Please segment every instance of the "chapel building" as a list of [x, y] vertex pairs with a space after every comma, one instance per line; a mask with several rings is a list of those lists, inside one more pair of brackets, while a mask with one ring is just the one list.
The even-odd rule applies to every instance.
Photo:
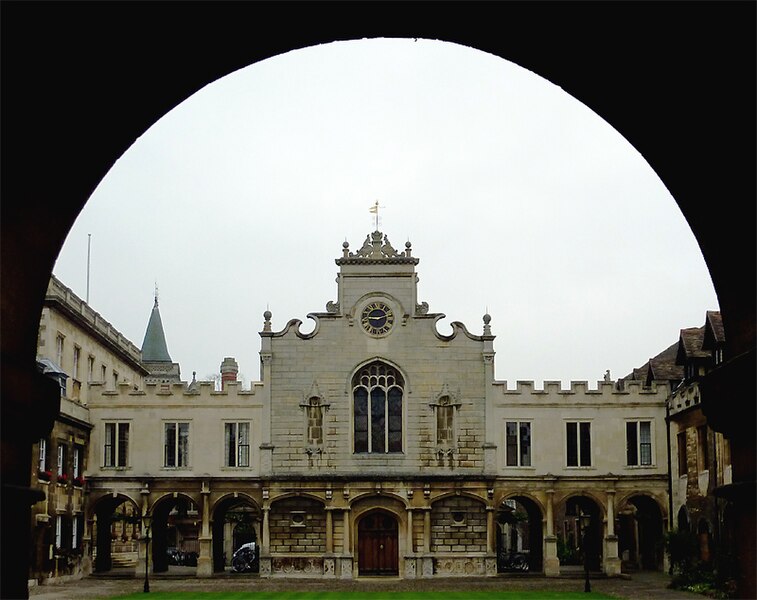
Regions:
[[[194, 551], [198, 577], [228, 569], [231, 553], [243, 543], [254, 540], [260, 549], [259, 576], [346, 578], [383, 575], [410, 578], [450, 576], [493, 576], [509, 570], [511, 552], [525, 554], [530, 570], [554, 576], [589, 563], [591, 569], [615, 576], [624, 568], [663, 568], [661, 541], [669, 511], [665, 407], [670, 388], [667, 382], [573, 382], [567, 390], [557, 382], [517, 382], [513, 388], [495, 378], [491, 317], [485, 314], [479, 334], [454, 321], [449, 336], [438, 332], [439, 314], [417, 298], [418, 262], [409, 242], [399, 251], [377, 230], [355, 252], [345, 242], [338, 258], [337, 297], [321, 312], [311, 313], [312, 331], [302, 332], [300, 320], [291, 320], [280, 332], [272, 330], [270, 312], [266, 310], [260, 334], [260, 379], [243, 390], [232, 358], [224, 359], [220, 389], [212, 382], [181, 382], [165, 343], [156, 301], [144, 343], [152, 359], [138, 385], [110, 385], [93, 380], [88, 383], [89, 433], [87, 471], [87, 518], [80, 538], [97, 571], [109, 570], [119, 552], [113, 544], [143, 538], [138, 516], [149, 516], [151, 541], [149, 563], [155, 572], [169, 570], [167, 550], [176, 546]], [[144, 569], [144, 543], [131, 548], [138, 569]]]

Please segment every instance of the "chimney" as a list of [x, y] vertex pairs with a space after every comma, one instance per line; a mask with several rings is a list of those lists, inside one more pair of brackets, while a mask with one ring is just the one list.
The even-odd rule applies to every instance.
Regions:
[[233, 357], [225, 357], [220, 367], [221, 377], [221, 389], [224, 390], [227, 382], [236, 382], [238, 373], [238, 365]]

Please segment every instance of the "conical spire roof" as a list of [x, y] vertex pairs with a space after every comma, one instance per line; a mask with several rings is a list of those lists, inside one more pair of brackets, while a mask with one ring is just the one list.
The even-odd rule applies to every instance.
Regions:
[[157, 293], [149, 321], [142, 346], [142, 358], [143, 362], [172, 362], [168, 350], [159, 310]]

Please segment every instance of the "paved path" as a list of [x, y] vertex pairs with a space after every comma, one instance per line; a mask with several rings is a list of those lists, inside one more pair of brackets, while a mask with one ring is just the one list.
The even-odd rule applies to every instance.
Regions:
[[[201, 579], [154, 575], [150, 579], [150, 591], [188, 591], [192, 592], [225, 590], [232, 591], [373, 591], [444, 591], [457, 590], [464, 586], [468, 590], [493, 591], [541, 590], [548, 591], [583, 591], [584, 581], [579, 578], [546, 578], [538, 576], [426, 580], [368, 579], [362, 578], [354, 581], [311, 579], [260, 579], [254, 576], [240, 575], [229, 575], [211, 579]], [[35, 586], [30, 589], [30, 598], [37, 600], [79, 600], [108, 598], [113, 596], [143, 591], [143, 580], [138, 578], [118, 578], [88, 577], [79, 581], [53, 585]], [[648, 573], [644, 572], [629, 577], [597, 579], [591, 582], [592, 591], [601, 592], [614, 597], [632, 600], [682, 600], [705, 599], [700, 595], [668, 589], [669, 577], [662, 573]]]

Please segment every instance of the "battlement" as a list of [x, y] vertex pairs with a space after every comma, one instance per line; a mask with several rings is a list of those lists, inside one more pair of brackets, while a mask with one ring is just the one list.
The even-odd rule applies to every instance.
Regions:
[[166, 397], [179, 396], [185, 401], [195, 404], [202, 404], [206, 402], [210, 405], [225, 398], [230, 399], [237, 397], [247, 397], [259, 395], [263, 388], [263, 382], [252, 382], [249, 390], [241, 389], [242, 382], [236, 381], [225, 382], [225, 390], [216, 390], [214, 381], [197, 381], [192, 384], [183, 381], [181, 382], [167, 383], [153, 382], [145, 384], [144, 388], [139, 388], [132, 383], [124, 382], [119, 383], [117, 390], [105, 389], [104, 382], [90, 382], [89, 385], [93, 393], [99, 392], [103, 397], [140, 398], [146, 399], [151, 397], [160, 398], [161, 403], [165, 401]]
[[503, 396], [530, 396], [540, 401], [547, 401], [551, 399], [558, 401], [564, 401], [568, 399], [572, 402], [580, 401], [580, 397], [585, 396], [589, 402], [620, 401], [627, 402], [635, 396], [642, 397], [646, 401], [653, 401], [664, 402], [669, 394], [669, 386], [665, 381], [653, 382], [651, 387], [645, 387], [641, 381], [630, 380], [621, 382], [605, 381], [597, 381], [597, 389], [590, 389], [587, 381], [570, 381], [570, 388], [562, 388], [562, 381], [544, 381], [542, 389], [537, 389], [533, 381], [517, 381], [514, 389], [508, 388], [507, 381], [493, 381], [494, 390], [500, 390]]

